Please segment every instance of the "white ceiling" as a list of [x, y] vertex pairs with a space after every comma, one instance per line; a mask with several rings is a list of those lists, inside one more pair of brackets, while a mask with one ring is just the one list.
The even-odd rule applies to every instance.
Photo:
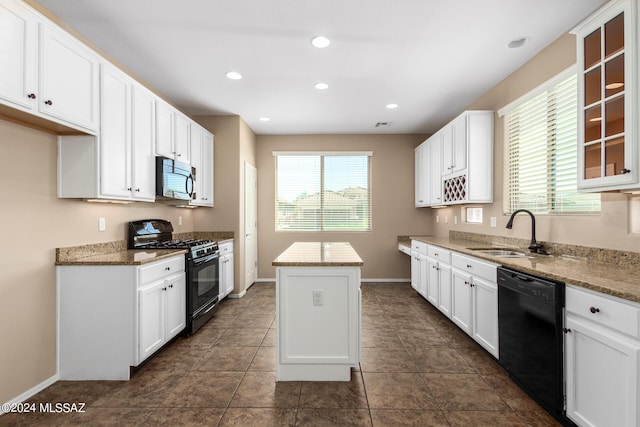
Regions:
[[[39, 0], [41, 4], [105, 52], [141, 78], [190, 115], [240, 115], [257, 134], [373, 133], [432, 133], [458, 114], [476, 99], [605, 2], [601, 0], [204, 0]], [[317, 34], [330, 37], [331, 45], [323, 50], [312, 47], [309, 40]], [[529, 42], [519, 49], [507, 48], [509, 41], [523, 36], [530, 37]], [[225, 73], [231, 70], [240, 72], [244, 78], [235, 82], [226, 78]], [[327, 82], [330, 88], [322, 92], [314, 89], [314, 82]], [[390, 127], [375, 127], [376, 122], [392, 122]], [[400, 106], [392, 111], [384, 107], [391, 102]], [[270, 123], [258, 121], [261, 116], [271, 117]]]

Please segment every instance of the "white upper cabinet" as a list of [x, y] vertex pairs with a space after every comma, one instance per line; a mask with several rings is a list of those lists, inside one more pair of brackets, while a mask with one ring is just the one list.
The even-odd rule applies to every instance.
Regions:
[[156, 154], [165, 157], [186, 163], [190, 163], [190, 126], [191, 120], [189, 119], [165, 101], [158, 99], [156, 105], [157, 120], [156, 127]]
[[189, 201], [189, 205], [194, 206], [200, 206], [213, 207], [213, 135], [197, 124], [192, 122], [190, 126], [190, 146], [191, 166], [195, 169], [194, 186], [194, 192], [193, 199]]
[[37, 84], [37, 17], [20, 3], [12, 1], [0, 1], [0, 65], [0, 99], [3, 103], [29, 110], [33, 109], [36, 104], [38, 91]]
[[415, 148], [415, 206], [420, 207], [429, 206], [430, 196], [430, 190], [429, 167], [428, 163], [429, 157], [428, 150], [429, 152], [429, 141], [427, 140]]
[[155, 165], [155, 121], [156, 117], [155, 110], [155, 101], [157, 97], [148, 90], [137, 83], [133, 81], [131, 92], [131, 112], [132, 168], [131, 172], [132, 176], [132, 197], [137, 200], [146, 201], [155, 201], [155, 178], [156, 174]]
[[59, 197], [155, 202], [155, 95], [140, 85], [119, 69], [104, 62], [101, 66], [101, 131], [99, 136], [59, 136], [58, 169], [58, 179]]
[[442, 130], [442, 134], [443, 166], [442, 175], [445, 176], [463, 171], [466, 167], [466, 116], [462, 115], [457, 118]]
[[98, 130], [99, 57], [87, 47], [66, 33], [50, 24], [42, 22], [38, 25], [40, 29], [40, 85], [39, 108], [44, 115], [50, 116], [80, 127], [93, 131]]
[[15, 109], [28, 112], [32, 115], [89, 133], [97, 133], [99, 126], [99, 56], [76, 39], [28, 7], [22, 2], [14, 0], [0, 0], [0, 74], [0, 102]]
[[587, 192], [595, 192], [615, 190], [630, 190], [640, 188], [640, 151], [637, 140], [638, 130], [638, 2], [634, 0], [611, 1], [573, 30], [577, 40], [578, 86], [578, 189]]
[[[493, 199], [493, 111], [466, 111], [441, 129], [416, 149], [416, 207], [445, 205], [467, 203], [491, 203]], [[429, 197], [424, 197], [426, 191]]]

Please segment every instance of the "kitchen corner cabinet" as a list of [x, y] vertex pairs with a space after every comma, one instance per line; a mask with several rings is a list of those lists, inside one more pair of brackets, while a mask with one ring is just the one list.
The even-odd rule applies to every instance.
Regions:
[[578, 287], [566, 285], [565, 353], [566, 411], [568, 417], [580, 426], [607, 426], [636, 427], [640, 425], [639, 401], [640, 393], [640, 305]]
[[459, 116], [428, 139], [416, 149], [416, 207], [446, 205], [468, 203], [491, 203], [493, 199], [493, 111], [466, 111]]
[[101, 131], [99, 136], [59, 136], [58, 169], [58, 197], [155, 202], [155, 96], [117, 68], [108, 64], [101, 64]]
[[92, 134], [97, 133], [99, 126], [99, 56], [79, 41], [21, 2], [13, 0], [0, 0], [0, 61], [2, 68], [0, 75], [0, 102], [12, 108]]
[[638, 57], [638, 2], [634, 0], [611, 1], [573, 30], [577, 40], [578, 87], [578, 190], [586, 192], [596, 192], [616, 190], [631, 190], [640, 188], [640, 151], [638, 144]]
[[60, 266], [56, 267], [57, 298], [58, 374], [61, 380], [129, 380], [131, 366], [137, 366], [182, 330], [186, 322], [184, 254], [179, 255], [143, 265], [85, 266]]
[[219, 244], [220, 255], [219, 262], [220, 273], [219, 294], [219, 301], [233, 292], [234, 288], [234, 263], [233, 240], [227, 240]]
[[213, 192], [213, 161], [214, 151], [213, 149], [214, 139], [213, 135], [195, 123], [191, 123], [190, 127], [191, 131], [190, 141], [191, 145], [191, 166], [195, 168], [194, 187], [194, 196], [188, 205], [199, 206], [213, 207], [214, 203]]
[[166, 102], [158, 98], [156, 106], [157, 116], [156, 141], [156, 154], [165, 157], [186, 163], [190, 163], [190, 120], [176, 109]]

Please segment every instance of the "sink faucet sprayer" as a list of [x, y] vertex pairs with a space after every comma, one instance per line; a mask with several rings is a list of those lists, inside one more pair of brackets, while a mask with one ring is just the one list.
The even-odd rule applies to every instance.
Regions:
[[531, 252], [535, 253], [544, 254], [543, 247], [543, 243], [536, 243], [535, 232], [535, 217], [533, 213], [527, 210], [523, 209], [519, 209], [514, 211], [511, 216], [506, 226], [507, 229], [512, 229], [514, 217], [521, 212], [529, 214], [531, 218], [532, 228], [531, 236], [531, 240], [530, 244], [528, 248]]

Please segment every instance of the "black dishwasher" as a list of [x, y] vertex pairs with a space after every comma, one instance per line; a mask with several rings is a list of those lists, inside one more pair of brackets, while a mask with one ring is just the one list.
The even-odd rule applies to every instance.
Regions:
[[497, 273], [498, 281], [499, 362], [517, 384], [553, 416], [564, 421], [563, 358], [563, 331], [564, 283], [544, 279], [500, 266]]

